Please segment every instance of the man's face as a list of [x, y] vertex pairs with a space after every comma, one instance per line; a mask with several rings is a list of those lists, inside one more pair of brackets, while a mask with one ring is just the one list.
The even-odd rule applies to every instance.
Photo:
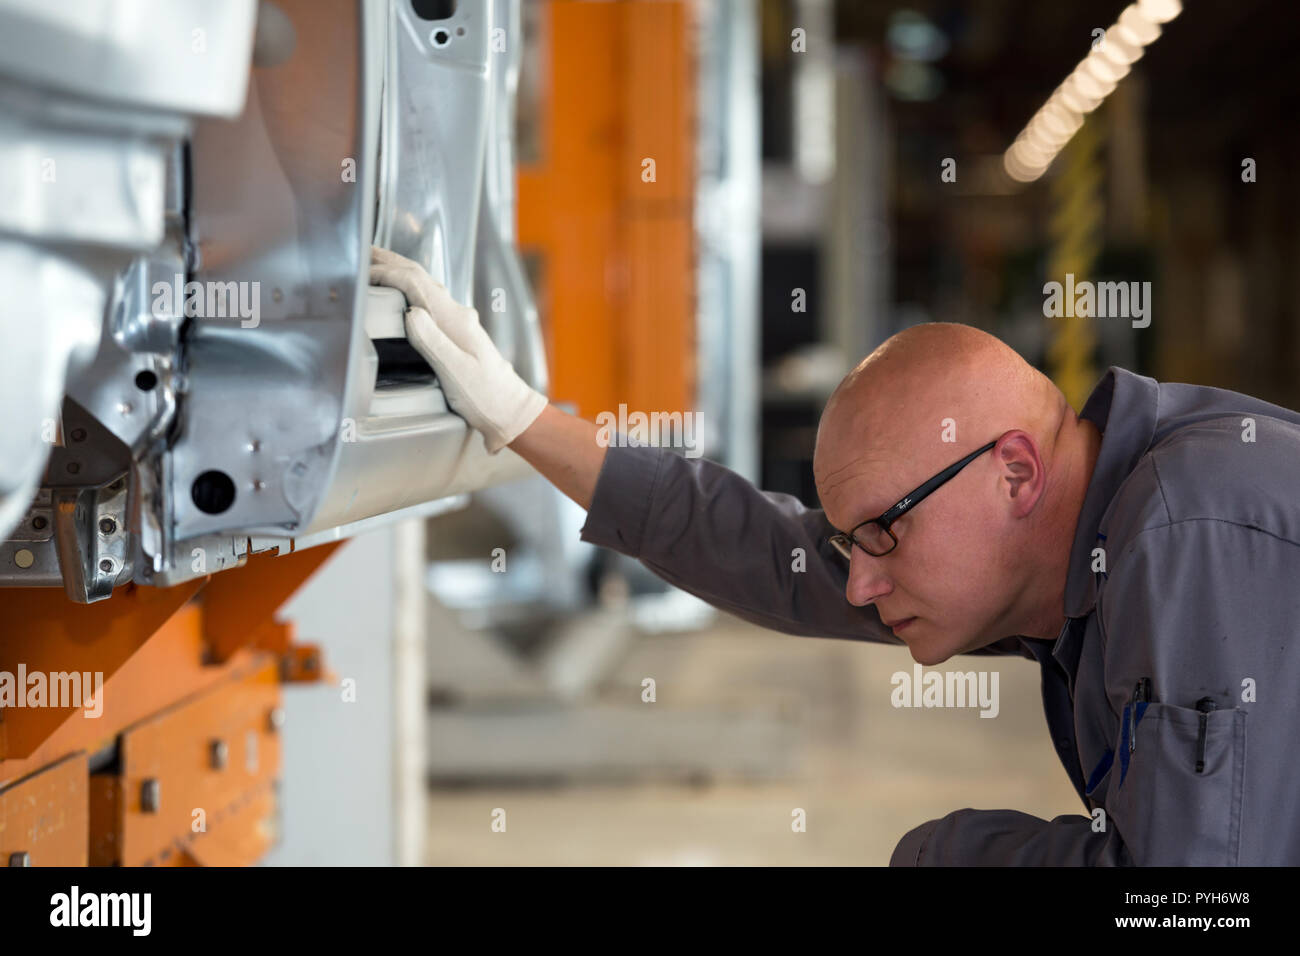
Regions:
[[[854, 545], [846, 593], [853, 605], [875, 604], [882, 621], [891, 625], [919, 664], [936, 665], [955, 655], [1002, 639], [1014, 587], [1013, 525], [1006, 508], [999, 505], [1000, 484], [995, 449], [976, 459], [891, 525], [899, 545], [889, 554], [875, 558]], [[818, 491], [828, 519], [836, 528], [847, 533], [891, 507], [905, 495], [994, 436], [979, 436], [977, 443], [954, 444], [935, 441], [930, 448], [899, 445], [882, 452], [841, 441], [819, 444], [816, 469]]]

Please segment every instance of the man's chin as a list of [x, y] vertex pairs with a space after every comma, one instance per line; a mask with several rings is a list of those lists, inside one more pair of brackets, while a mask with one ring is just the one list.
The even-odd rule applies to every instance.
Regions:
[[955, 656], [984, 646], [990, 642], [974, 638], [964, 639], [931, 631], [923, 635], [914, 630], [918, 622], [914, 622], [901, 637], [915, 661], [923, 666], [932, 667], [943, 663]]
[[909, 633], [901, 637], [915, 662], [924, 666], [936, 666], [943, 663], [952, 657], [955, 652], [950, 649], [950, 642], [944, 640], [943, 636], [931, 634], [923, 637]]
[[950, 653], [933, 651], [927, 648], [921, 648], [909, 645], [909, 649], [915, 662], [923, 666], [932, 667], [944, 663], [954, 655]]

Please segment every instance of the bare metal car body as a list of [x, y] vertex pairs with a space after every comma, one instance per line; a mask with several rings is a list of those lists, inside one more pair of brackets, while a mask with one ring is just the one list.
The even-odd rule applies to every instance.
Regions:
[[371, 242], [418, 260], [460, 300], [476, 305], [490, 334], [527, 381], [545, 391], [546, 373], [536, 312], [514, 245], [513, 108], [520, 49], [519, 0], [460, 3], [449, 17], [428, 21], [406, 0], [282, 0], [257, 6], [250, 0], [72, 0], [61, 4], [0, 0], [0, 277], [8, 293], [0, 314], [0, 405], [9, 414], [0, 436], [0, 586], [61, 586], [77, 602], [101, 601], [126, 582], [164, 586], [241, 564], [251, 552], [299, 548], [350, 534], [375, 523], [434, 513], [464, 493], [530, 473], [511, 451], [489, 457], [480, 437], [449, 411], [437, 381], [404, 344], [401, 294], [366, 284]]

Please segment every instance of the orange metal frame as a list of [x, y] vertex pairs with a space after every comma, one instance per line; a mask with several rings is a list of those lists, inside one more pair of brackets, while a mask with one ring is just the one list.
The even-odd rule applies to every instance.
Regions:
[[[519, 245], [541, 258], [542, 276], [537, 295], [547, 333], [553, 399], [577, 403], [579, 414], [589, 418], [626, 402], [630, 410], [671, 412], [691, 409], [696, 379], [694, 337], [694, 93], [689, 4], [686, 0], [622, 0], [616, 3], [549, 0], [541, 4], [543, 63], [540, 162], [519, 168]], [[654, 182], [644, 181], [646, 159], [654, 160]]]
[[279, 765], [277, 722], [280, 683], [291, 680], [319, 680], [327, 676], [317, 648], [293, 644], [292, 626], [275, 620], [277, 610], [338, 547], [332, 544], [283, 556], [255, 555], [244, 567], [168, 589], [125, 587], [108, 601], [78, 606], [54, 589], [0, 589], [0, 672], [102, 672], [98, 718], [82, 707], [11, 707], [0, 709], [0, 865], [24, 854], [31, 865], [253, 863], [272, 845], [275, 833], [273, 788]]

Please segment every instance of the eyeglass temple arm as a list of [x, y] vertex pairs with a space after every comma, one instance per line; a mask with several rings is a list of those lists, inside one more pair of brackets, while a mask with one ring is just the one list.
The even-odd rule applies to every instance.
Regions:
[[914, 506], [950, 479], [964, 467], [980, 455], [996, 446], [996, 440], [974, 451], [924, 483], [889, 509], [877, 519], [887, 530], [890, 523], [906, 510]]

